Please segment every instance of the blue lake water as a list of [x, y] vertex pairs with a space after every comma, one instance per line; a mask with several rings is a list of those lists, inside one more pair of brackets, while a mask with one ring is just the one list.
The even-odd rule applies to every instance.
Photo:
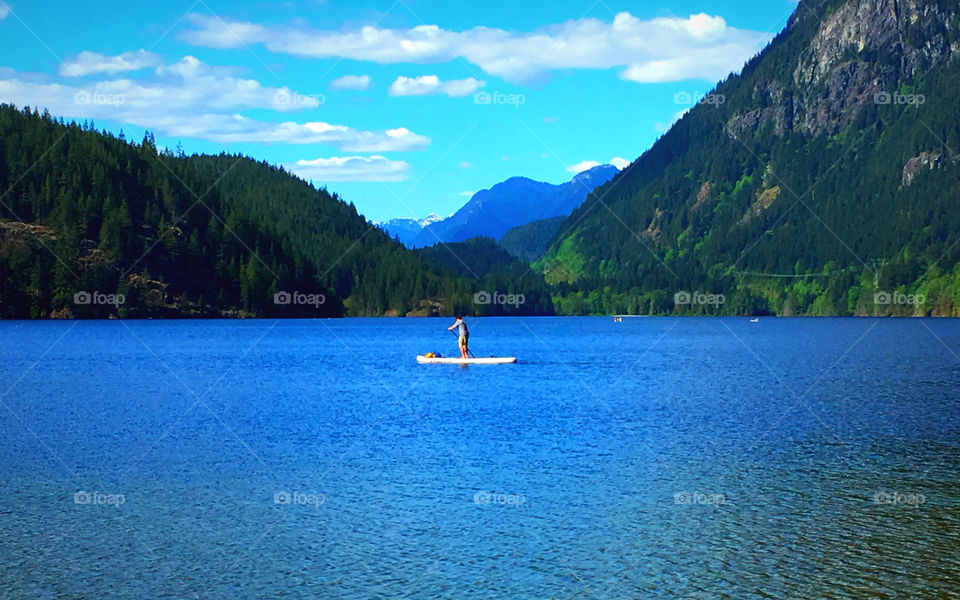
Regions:
[[960, 587], [960, 321], [942, 319], [731, 319], [490, 318], [469, 320], [474, 353], [519, 356], [516, 366], [416, 365], [416, 353], [457, 354], [447, 319], [374, 319], [267, 321], [0, 322], [0, 598], [837, 598], [955, 597]]

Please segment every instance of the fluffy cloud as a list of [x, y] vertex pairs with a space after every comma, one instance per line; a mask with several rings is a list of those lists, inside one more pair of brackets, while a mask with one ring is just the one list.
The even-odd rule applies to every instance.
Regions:
[[596, 161], [589, 160], [583, 161], [567, 167], [566, 171], [574, 174], [578, 174], [603, 164], [610, 164], [621, 170], [630, 164], [631, 162], [621, 157], [614, 157], [605, 163], [600, 163]]
[[34, 75], [19, 73], [10, 69], [0, 69], [0, 101], [48, 108], [52, 113], [70, 118], [110, 119], [154, 130], [167, 136], [202, 139], [220, 143], [330, 144], [345, 152], [381, 152], [421, 150], [431, 143], [429, 139], [402, 127], [383, 131], [366, 131], [320, 121], [298, 122], [290, 121], [276, 122], [255, 120], [236, 113], [248, 109], [268, 109], [280, 113], [320, 107], [323, 96], [303, 95], [286, 87], [274, 88], [261, 86], [257, 81], [226, 76], [192, 57], [187, 57], [172, 65], [156, 67], [156, 77], [149, 80], [117, 79], [84, 83], [64, 84], [47, 82]]
[[356, 156], [321, 158], [310, 160], [300, 160], [287, 167], [293, 172], [304, 178], [321, 182], [361, 181], [370, 181], [393, 182], [406, 180], [409, 175], [410, 165], [403, 161], [391, 160], [378, 155], [368, 157]]
[[445, 94], [452, 97], [461, 97], [473, 94], [476, 90], [485, 85], [485, 81], [479, 81], [471, 77], [466, 79], [443, 82], [436, 75], [427, 75], [414, 78], [400, 76], [392, 83], [389, 89], [389, 96], [416, 96], [438, 94]]
[[[66, 115], [76, 115], [78, 103], [87, 105], [83, 115], [103, 116], [102, 105], [114, 107], [120, 112], [153, 111], [160, 115], [178, 111], [188, 116], [204, 111], [220, 112], [226, 110], [260, 108], [281, 111], [297, 111], [319, 107], [323, 100], [322, 96], [301, 94], [287, 87], [265, 87], [255, 80], [238, 78], [228, 75], [226, 69], [212, 67], [191, 56], [186, 56], [174, 64], [156, 66], [153, 77], [138, 79], [122, 78], [70, 84], [46, 83], [33, 76], [6, 69], [0, 75], [4, 98], [16, 102], [46, 106], [53, 112]], [[116, 101], [97, 102], [97, 96], [108, 96]], [[88, 68], [95, 68], [94, 62], [85, 62]]]
[[330, 84], [330, 89], [339, 90], [365, 90], [369, 88], [371, 83], [371, 77], [367, 75], [346, 75], [334, 80]]
[[430, 142], [429, 138], [416, 134], [405, 128], [401, 128], [378, 132], [358, 130], [345, 126], [319, 122], [298, 123], [289, 121], [283, 122], [266, 122], [252, 119], [239, 115], [203, 115], [196, 118], [185, 119], [177, 117], [155, 120], [151, 128], [155, 128], [173, 137], [197, 138], [219, 143], [310, 144], [327, 144], [348, 152], [381, 152], [416, 151], [424, 149]]
[[102, 54], [86, 51], [82, 52], [74, 59], [70, 61], [65, 61], [59, 66], [58, 71], [64, 77], [81, 77], [89, 75], [102, 73], [111, 74], [134, 71], [159, 66], [162, 60], [160, 56], [141, 49], [137, 51], [132, 51], [113, 56], [106, 56]]
[[491, 75], [515, 82], [530, 82], [558, 69], [599, 69], [622, 68], [621, 78], [640, 82], [676, 81], [693, 78], [716, 80], [739, 68], [772, 38], [772, 34], [729, 27], [722, 17], [696, 13], [688, 18], [672, 17], [639, 19], [626, 12], [620, 12], [610, 23], [589, 17], [542, 27], [532, 31], [520, 32], [478, 26], [464, 31], [448, 31], [434, 25], [424, 25], [406, 29], [384, 29], [369, 25], [353, 31], [322, 30], [303, 26], [275, 26], [215, 18], [209, 15], [193, 14], [187, 17], [193, 28], [180, 34], [183, 39], [194, 45], [219, 48], [235, 48], [258, 43], [275, 52], [314, 58], [343, 58], [381, 63], [405, 63], [436, 64], [463, 58]]

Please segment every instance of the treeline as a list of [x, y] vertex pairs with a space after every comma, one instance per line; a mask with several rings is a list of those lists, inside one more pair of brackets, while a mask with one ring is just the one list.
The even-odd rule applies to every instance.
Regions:
[[450, 314], [455, 310], [484, 314], [472, 301], [478, 283], [402, 248], [336, 195], [315, 188], [279, 168], [238, 155], [194, 156], [157, 148], [150, 133], [139, 144], [96, 130], [93, 123], [67, 123], [35, 110], [4, 105], [0, 107], [0, 188], [3, 192], [0, 221], [0, 318], [93, 317], [267, 316], [334, 317], [348, 315]]

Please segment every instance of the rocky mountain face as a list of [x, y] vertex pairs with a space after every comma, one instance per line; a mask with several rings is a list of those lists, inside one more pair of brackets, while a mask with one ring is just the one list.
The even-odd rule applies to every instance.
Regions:
[[773, 121], [778, 136], [794, 130], [808, 135], [833, 134], [850, 125], [865, 104], [923, 103], [923, 95], [899, 88], [900, 81], [918, 78], [935, 66], [953, 63], [960, 54], [960, 41], [956, 36], [957, 5], [919, 0], [857, 0], [844, 3], [821, 18], [808, 3], [801, 3], [787, 27], [788, 35], [804, 19], [815, 18], [822, 23], [811, 41], [799, 56], [787, 82], [775, 77], [754, 82], [752, 95], [757, 107], [729, 118], [728, 128], [736, 135], [742, 135]]
[[[546, 257], [536, 265], [555, 287], [559, 312], [672, 312], [676, 308], [668, 291], [699, 289], [726, 294], [726, 305], [710, 309], [729, 313], [842, 314], [960, 314], [960, 226], [960, 4], [953, 0], [802, 0], [783, 31], [738, 73], [719, 83], [708, 101], [696, 106], [629, 168], [596, 191], [561, 225]], [[878, 291], [920, 292], [929, 301], [923, 306], [882, 306], [873, 300]]]

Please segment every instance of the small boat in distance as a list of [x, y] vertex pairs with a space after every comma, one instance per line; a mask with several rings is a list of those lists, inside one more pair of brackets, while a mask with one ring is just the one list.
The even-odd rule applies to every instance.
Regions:
[[755, 317], [749, 320], [751, 321], [749, 322], [754, 323], [758, 323], [759, 321], [759, 317]]
[[446, 357], [430, 357], [419, 355], [416, 357], [419, 364], [456, 364], [460, 365], [479, 364], [510, 364], [518, 362], [516, 357], [476, 357], [472, 358]]

